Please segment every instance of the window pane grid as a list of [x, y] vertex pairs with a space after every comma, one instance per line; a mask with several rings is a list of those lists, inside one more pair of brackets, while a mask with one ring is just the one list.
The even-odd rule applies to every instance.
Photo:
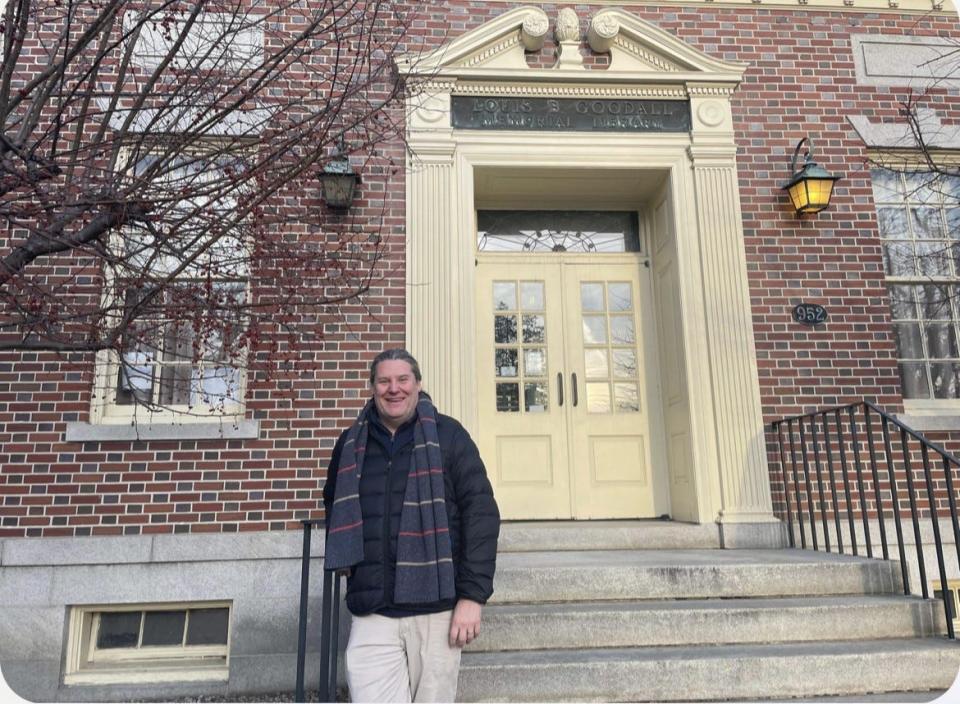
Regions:
[[586, 377], [587, 412], [592, 413], [626, 413], [639, 411], [639, 391], [636, 376], [636, 334], [633, 312], [632, 288], [629, 282], [582, 282], [580, 292], [581, 311], [584, 343], [584, 365]]
[[[243, 223], [233, 223], [233, 232], [222, 232], [218, 228], [236, 208], [236, 194], [221, 194], [216, 183], [230, 170], [243, 168], [242, 156], [197, 152], [151, 171], [162, 160], [155, 154], [147, 155], [130, 164], [130, 177], [150, 178], [152, 187], [169, 204], [162, 220], [164, 232], [159, 234], [136, 224], [127, 226], [121, 243], [132, 269], [117, 272], [118, 280], [127, 287], [126, 308], [137, 307], [135, 329], [127, 336], [116, 379], [115, 403], [122, 407], [143, 404], [156, 407], [181, 407], [239, 405], [241, 401], [241, 348], [236, 343], [245, 324], [242, 308], [247, 296], [250, 254], [244, 241]], [[180, 272], [153, 298], [144, 297], [157, 289], [151, 282], [165, 281], [176, 272]], [[185, 318], [175, 318], [183, 310], [193, 312]], [[200, 298], [204, 305], [198, 308], [194, 300]], [[153, 328], [144, 339], [143, 328]]]
[[[129, 650], [138, 651], [146, 649], [166, 648], [179, 649], [226, 645], [229, 616], [227, 607], [214, 607], [201, 609], [147, 610], [132, 612], [104, 612], [96, 614], [94, 642], [96, 652], [105, 651]], [[206, 630], [194, 633], [190, 618], [196, 610], [203, 617], [200, 627]], [[137, 628], [137, 634], [132, 633], [133, 628]]]
[[522, 413], [545, 412], [548, 408], [549, 396], [548, 387], [547, 328], [545, 298], [545, 285], [543, 281], [512, 280], [493, 282], [494, 344], [496, 407], [497, 412]]
[[921, 172], [904, 174], [876, 168], [872, 172], [873, 190], [884, 253], [884, 260], [903, 395], [907, 399], [960, 399], [960, 310], [957, 299], [960, 289], [960, 249], [958, 245], [960, 218], [956, 199], [960, 191], [960, 179]]

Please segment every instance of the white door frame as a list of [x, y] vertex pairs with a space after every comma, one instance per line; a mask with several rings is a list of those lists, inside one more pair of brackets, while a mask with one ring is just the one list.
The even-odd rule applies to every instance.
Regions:
[[[676, 519], [721, 523], [729, 544], [768, 540], [776, 520], [772, 512], [739, 200], [736, 155], [730, 99], [746, 66], [721, 63], [646, 22], [619, 10], [603, 10], [604, 33], [616, 28], [618, 41], [612, 43], [613, 63], [608, 70], [527, 69], [523, 50], [537, 47], [531, 36], [542, 29], [543, 11], [529, 6], [510, 11], [424, 57], [401, 63], [401, 71], [431, 76], [426, 91], [408, 100], [407, 242], [407, 341], [412, 352], [420, 358], [426, 382], [441, 409], [458, 417], [470, 430], [476, 430], [476, 375], [469, 372], [475, 349], [474, 255], [475, 243], [474, 169], [479, 167], [572, 168], [613, 170], [645, 168], [663, 171], [674, 205], [671, 211], [676, 244], [686, 389], [690, 395], [688, 425], [682, 432], [688, 445], [693, 509]], [[450, 120], [451, 97], [456, 94], [584, 98], [664, 98], [689, 100], [692, 125], [689, 133], [620, 133], [453, 130]], [[440, 328], [456, 331], [449, 335], [438, 335]]]

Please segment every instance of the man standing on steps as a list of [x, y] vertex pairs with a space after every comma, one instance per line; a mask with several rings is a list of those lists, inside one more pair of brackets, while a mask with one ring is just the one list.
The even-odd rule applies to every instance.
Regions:
[[389, 349], [374, 358], [370, 372], [372, 396], [352, 426], [341, 435], [334, 448], [323, 493], [327, 522], [325, 569], [349, 569], [346, 602], [353, 617], [346, 655], [346, 673], [353, 702], [452, 702], [455, 698], [462, 647], [479, 635], [482, 606], [492, 594], [500, 516], [482, 461], [471, 437], [457, 421], [436, 411], [428, 395], [421, 390], [421, 373], [417, 361], [405, 350]]

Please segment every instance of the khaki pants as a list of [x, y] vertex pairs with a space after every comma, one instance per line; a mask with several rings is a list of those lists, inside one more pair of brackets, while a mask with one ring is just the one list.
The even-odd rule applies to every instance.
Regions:
[[352, 702], [453, 702], [456, 695], [461, 649], [449, 646], [449, 633], [452, 611], [398, 618], [390, 618], [374, 614], [353, 618], [346, 653], [346, 671]]

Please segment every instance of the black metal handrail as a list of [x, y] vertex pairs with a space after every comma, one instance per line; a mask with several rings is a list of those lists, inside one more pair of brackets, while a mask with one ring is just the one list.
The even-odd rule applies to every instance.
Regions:
[[[912, 525], [922, 596], [929, 599], [921, 534], [914, 469], [918, 453], [923, 472], [928, 512], [931, 521], [945, 613], [948, 638], [955, 637], [939, 522], [934, 474], [942, 475], [953, 529], [958, 569], [960, 565], [960, 525], [952, 475], [960, 465], [960, 459], [867, 400], [773, 421], [770, 427], [776, 436], [790, 546], [796, 547], [794, 528], [794, 508], [803, 550], [808, 546], [804, 513], [808, 522], [812, 549], [821, 550], [816, 521], [819, 515], [824, 551], [832, 552], [828, 516], [833, 515], [837, 551], [845, 554], [842, 514], [846, 514], [849, 546], [855, 556], [861, 554], [855, 517], [858, 508], [867, 557], [875, 556], [868, 522], [872, 514], [876, 516], [883, 559], [890, 560], [885, 523], [887, 515], [891, 515], [895, 526], [904, 593], [911, 594], [901, 518], [909, 515]], [[910, 508], [901, 505], [898, 481], [905, 481]], [[899, 458], [891, 440], [891, 427], [899, 439]], [[885, 478], [890, 506], [885, 506], [884, 491], [881, 486]], [[869, 459], [868, 475], [864, 470], [864, 448]], [[882, 446], [878, 447], [875, 423], [879, 429]], [[940, 467], [931, 462], [931, 454], [939, 457]], [[825, 454], [827, 471], [825, 483], [822, 458]], [[841, 489], [836, 485], [839, 471]], [[852, 455], [852, 474], [848, 459]], [[811, 477], [816, 481], [816, 494]]]
[[[318, 699], [321, 702], [336, 702], [339, 636], [340, 590], [340, 574], [333, 571], [324, 570], [323, 587], [321, 607], [321, 622], [320, 673]], [[323, 519], [301, 520], [303, 527], [303, 540], [298, 632], [298, 645], [295, 696], [295, 702], [306, 702], [304, 685], [306, 654], [311, 541], [312, 527], [325, 525]]]

